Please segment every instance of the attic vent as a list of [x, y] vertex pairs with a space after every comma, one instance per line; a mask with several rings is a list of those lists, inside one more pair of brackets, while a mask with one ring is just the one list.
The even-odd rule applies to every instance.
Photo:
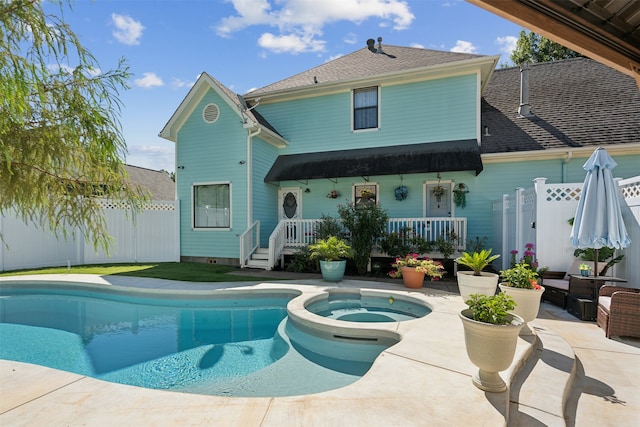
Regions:
[[203, 110], [203, 119], [206, 123], [210, 124], [215, 122], [218, 120], [220, 113], [219, 107], [215, 104], [211, 103], [207, 105], [206, 105]]

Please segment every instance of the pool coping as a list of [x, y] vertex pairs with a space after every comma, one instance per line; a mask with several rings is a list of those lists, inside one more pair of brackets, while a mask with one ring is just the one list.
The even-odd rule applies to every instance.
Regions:
[[[33, 365], [0, 360], [0, 422], [12, 425], [51, 424], [50, 411], [55, 411], [56, 421], [62, 424], [76, 424], [80, 422], [89, 425], [109, 424], [134, 417], [139, 424], [185, 425], [224, 420], [226, 425], [253, 426], [312, 425], [415, 425], [418, 419], [430, 425], [449, 425], [453, 422], [475, 424], [480, 419], [488, 425], [504, 425], [508, 415], [509, 393], [485, 393], [471, 384], [471, 376], [478, 370], [468, 359], [464, 345], [464, 332], [457, 314], [466, 307], [459, 295], [443, 293], [434, 296], [429, 289], [407, 290], [394, 284], [357, 281], [345, 281], [335, 284], [313, 279], [290, 282], [195, 283], [133, 278], [121, 276], [68, 275], [43, 275], [0, 278], [0, 284], [38, 281], [71, 284], [81, 281], [95, 285], [156, 292], [215, 293], [221, 290], [243, 290], [272, 291], [276, 289], [296, 290], [310, 296], [336, 288], [345, 288], [405, 295], [422, 300], [431, 307], [432, 313], [422, 318], [385, 325], [358, 324], [353, 326], [353, 330], [381, 329], [400, 336], [402, 341], [381, 353], [365, 376], [349, 386], [311, 395], [280, 397], [231, 397], [209, 396], [146, 389], [106, 382], [92, 378]], [[535, 336], [519, 338], [514, 363], [501, 375], [508, 385], [534, 346]], [[326, 319], [331, 326], [334, 322], [355, 323]]]

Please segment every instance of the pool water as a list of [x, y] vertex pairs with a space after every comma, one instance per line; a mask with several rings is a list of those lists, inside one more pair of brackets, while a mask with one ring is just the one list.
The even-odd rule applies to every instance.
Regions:
[[425, 316], [432, 311], [428, 306], [399, 298], [397, 295], [362, 295], [358, 293], [345, 293], [337, 292], [326, 295], [307, 304], [305, 308], [309, 311], [317, 315], [338, 320], [354, 322], [395, 322], [415, 319]]
[[[355, 381], [367, 372], [376, 356], [392, 343], [372, 348], [349, 342], [348, 348], [341, 347], [340, 352], [364, 354], [363, 360], [346, 360], [338, 354], [318, 354], [290, 339], [287, 333], [287, 302], [296, 295], [276, 293], [251, 297], [245, 292], [244, 297], [184, 299], [175, 295], [156, 298], [101, 293], [90, 291], [44, 289], [23, 291], [0, 289], [0, 358], [42, 365], [108, 381], [150, 388], [218, 395], [249, 396], [275, 396], [308, 394], [345, 386]], [[316, 337], [300, 335], [301, 339], [313, 343]]]

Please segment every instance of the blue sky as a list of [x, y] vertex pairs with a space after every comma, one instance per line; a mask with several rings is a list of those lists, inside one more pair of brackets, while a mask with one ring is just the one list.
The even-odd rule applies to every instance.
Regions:
[[[365, 47], [367, 39], [382, 37], [385, 44], [501, 56], [500, 63], [510, 65], [509, 56], [523, 28], [462, 0], [170, 0], [76, 0], [72, 8], [64, 7], [63, 19], [80, 38], [81, 42], [97, 58], [102, 71], [115, 68], [120, 58], [125, 57], [133, 76], [129, 83], [130, 89], [119, 95], [123, 105], [121, 122], [128, 148], [126, 163], [157, 170], [174, 171], [174, 144], [157, 136], [201, 72], [205, 71], [240, 95]], [[45, 11], [59, 15], [59, 9], [45, 5]]]

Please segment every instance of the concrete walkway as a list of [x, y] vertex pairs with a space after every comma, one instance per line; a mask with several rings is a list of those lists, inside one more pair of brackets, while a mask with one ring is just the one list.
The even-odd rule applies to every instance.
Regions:
[[[221, 397], [152, 390], [105, 382], [91, 378], [38, 366], [0, 360], [0, 426], [102, 426], [137, 425], [162, 426], [213, 425], [246, 427], [295, 426], [448, 426], [466, 425], [561, 426], [635, 426], [640, 424], [640, 339], [607, 339], [594, 322], [582, 322], [557, 307], [543, 303], [538, 318], [532, 324], [538, 338], [536, 342], [520, 338], [514, 365], [501, 374], [512, 388], [504, 393], [484, 393], [471, 384], [471, 376], [476, 370], [466, 356], [462, 327], [457, 315], [465, 307], [453, 282], [425, 283], [426, 287], [408, 292], [397, 280], [361, 280], [348, 277], [337, 285], [324, 282], [317, 276], [246, 270], [247, 281], [231, 283], [194, 283], [110, 276], [62, 275], [0, 278], [0, 285], [17, 280], [80, 281], [96, 285], [166, 291], [205, 292], [223, 289], [267, 289], [293, 287], [304, 292], [320, 292], [332, 287], [368, 289], [405, 294], [424, 300], [434, 308], [426, 318], [399, 323], [396, 332], [402, 335], [402, 341], [382, 353], [368, 373], [360, 380], [346, 387], [312, 395], [266, 398]], [[262, 277], [270, 273], [275, 281], [258, 283], [251, 280], [253, 274]]]

